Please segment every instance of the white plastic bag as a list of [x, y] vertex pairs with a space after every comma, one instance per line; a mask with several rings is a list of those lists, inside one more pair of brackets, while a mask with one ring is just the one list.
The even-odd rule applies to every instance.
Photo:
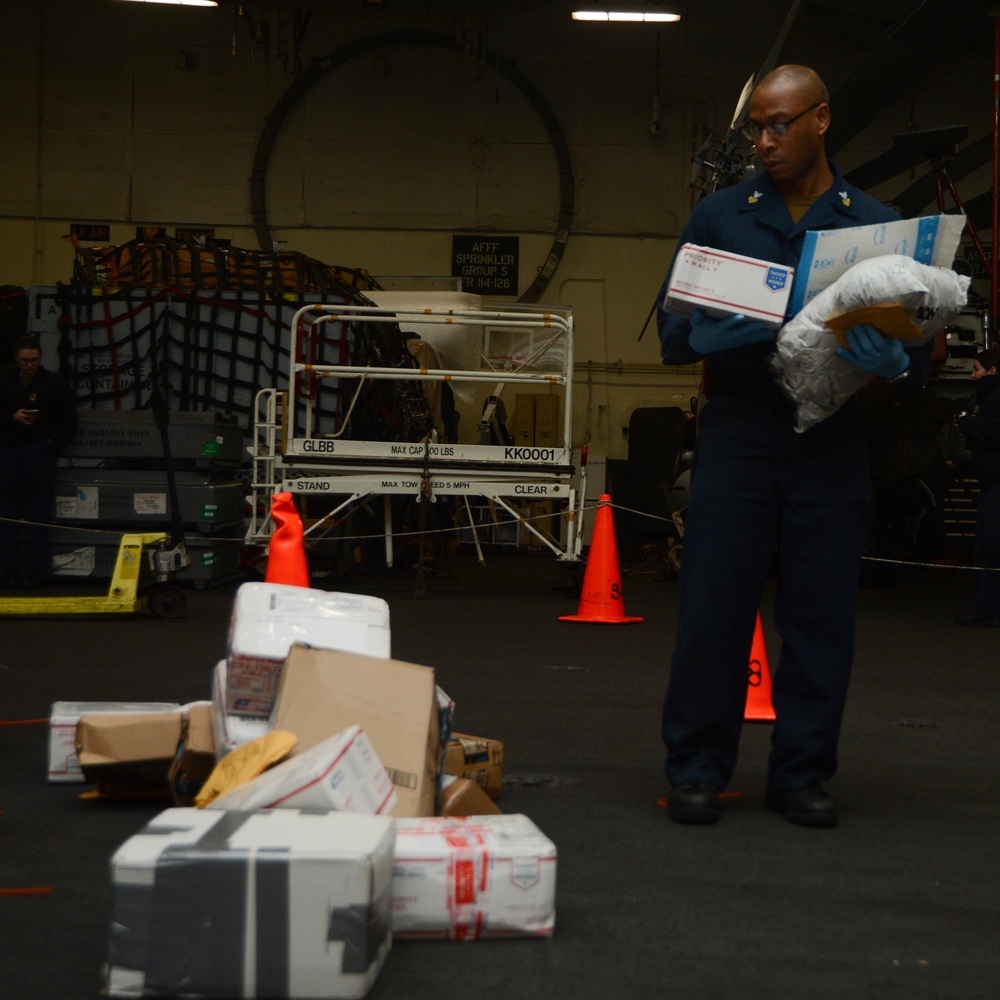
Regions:
[[926, 265], [904, 256], [886, 255], [859, 262], [814, 298], [792, 319], [782, 327], [777, 336], [777, 347], [771, 366], [780, 387], [796, 405], [795, 429], [801, 433], [830, 416], [873, 377], [836, 354], [840, 342], [826, 321], [865, 306], [900, 303], [922, 335], [922, 340], [907, 341], [905, 346], [912, 347], [925, 343], [956, 317], [966, 301], [970, 279], [946, 268]]

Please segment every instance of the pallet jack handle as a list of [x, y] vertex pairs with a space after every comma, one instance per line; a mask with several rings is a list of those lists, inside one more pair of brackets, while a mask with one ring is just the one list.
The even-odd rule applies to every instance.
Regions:
[[184, 531], [169, 438], [169, 428], [170, 414], [164, 391], [158, 388], [151, 395], [150, 403], [155, 422], [160, 433], [170, 504], [170, 545], [174, 547], [184, 544]]

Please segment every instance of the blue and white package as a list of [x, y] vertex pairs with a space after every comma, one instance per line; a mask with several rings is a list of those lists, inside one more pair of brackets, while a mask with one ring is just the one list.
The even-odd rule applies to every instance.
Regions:
[[911, 258], [921, 264], [938, 267], [950, 267], [965, 226], [965, 215], [941, 215], [834, 230], [808, 231], [805, 235], [788, 313], [793, 316], [821, 292], [859, 262], [879, 256], [893, 255]]

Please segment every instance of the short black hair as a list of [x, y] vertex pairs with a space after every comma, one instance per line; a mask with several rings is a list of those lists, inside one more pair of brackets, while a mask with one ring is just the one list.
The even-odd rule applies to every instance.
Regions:
[[1000, 368], [1000, 348], [994, 347], [982, 351], [977, 354], [975, 359], [987, 371], [993, 368]]
[[19, 338], [15, 343], [13, 352], [16, 356], [21, 350], [38, 350], [40, 354], [42, 353], [40, 344], [38, 338], [32, 335], [27, 335]]

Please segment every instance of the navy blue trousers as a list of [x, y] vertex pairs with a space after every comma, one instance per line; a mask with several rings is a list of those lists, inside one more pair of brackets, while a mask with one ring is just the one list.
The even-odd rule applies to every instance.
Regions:
[[[0, 571], [19, 572], [26, 576], [47, 577], [51, 572], [48, 523], [51, 517], [56, 463], [55, 453], [48, 441], [41, 441], [29, 445], [15, 446], [0, 444], [0, 515], [4, 520], [0, 521]], [[22, 519], [41, 526], [20, 525], [10, 523]]]
[[976, 573], [974, 613], [993, 617], [1000, 618], [1000, 482], [983, 485], [978, 499], [974, 549], [974, 565], [988, 568], [993, 571]]
[[736, 763], [747, 694], [749, 661], [756, 617], [771, 568], [776, 565], [779, 579], [774, 612], [782, 643], [778, 659], [769, 651], [775, 721], [767, 782], [778, 790], [790, 790], [830, 778], [836, 770], [837, 747], [853, 657], [860, 561], [869, 528], [871, 484], [866, 431], [862, 417], [852, 404], [803, 434], [795, 433], [788, 407], [718, 395], [702, 409], [694, 461], [691, 502], [686, 516], [680, 576], [679, 621], [663, 713], [663, 736], [667, 749], [666, 773], [672, 785], [695, 780], [726, 788]]

